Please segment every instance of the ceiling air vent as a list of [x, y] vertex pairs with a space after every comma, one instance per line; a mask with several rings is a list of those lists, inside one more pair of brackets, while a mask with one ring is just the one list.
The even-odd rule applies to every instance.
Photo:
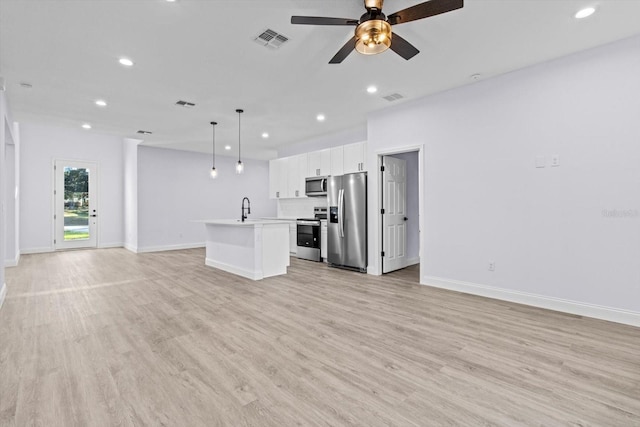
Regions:
[[259, 44], [268, 48], [274, 49], [278, 49], [285, 43], [290, 40], [289, 38], [275, 31], [270, 29], [266, 29], [254, 38], [254, 41]]
[[180, 100], [176, 102], [176, 105], [181, 106], [187, 108], [191, 108], [195, 106], [195, 104], [193, 103], [181, 100]]
[[152, 133], [151, 131], [139, 130], [137, 132], [138, 134], [147, 135], [151, 135]]
[[382, 97], [386, 100], [390, 102], [392, 102], [403, 98], [405, 97], [400, 94], [396, 93]]

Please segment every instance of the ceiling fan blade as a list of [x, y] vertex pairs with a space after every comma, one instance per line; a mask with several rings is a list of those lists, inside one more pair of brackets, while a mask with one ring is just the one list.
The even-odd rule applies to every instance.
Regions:
[[356, 37], [354, 35], [335, 55], [329, 62], [329, 64], [337, 64], [342, 62], [355, 48]]
[[392, 25], [401, 24], [425, 18], [452, 11], [463, 7], [464, 0], [430, 0], [394, 13], [387, 16], [388, 22]]
[[358, 20], [342, 18], [319, 17], [305, 16], [291, 16], [291, 24], [319, 25], [334, 25], [349, 26], [358, 24]]
[[406, 60], [410, 59], [419, 53], [419, 50], [410, 43], [396, 33], [394, 31], [392, 38], [390, 49], [397, 53], [399, 55]]

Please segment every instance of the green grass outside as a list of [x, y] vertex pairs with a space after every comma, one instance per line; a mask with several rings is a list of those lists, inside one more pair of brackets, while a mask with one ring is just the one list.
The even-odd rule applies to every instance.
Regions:
[[64, 240], [74, 240], [89, 239], [89, 232], [87, 231], [83, 231], [65, 230], [64, 235]]

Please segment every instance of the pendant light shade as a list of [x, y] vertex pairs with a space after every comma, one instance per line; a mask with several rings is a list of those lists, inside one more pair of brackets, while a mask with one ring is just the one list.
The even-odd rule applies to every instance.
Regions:
[[214, 179], [218, 176], [218, 173], [215, 166], [215, 127], [217, 124], [217, 122], [213, 122], [209, 123], [212, 125], [213, 132], [212, 145], [213, 150], [212, 153], [212, 168], [210, 172], [210, 176], [213, 180]]
[[238, 114], [238, 161], [236, 165], [236, 173], [241, 175], [244, 171], [244, 165], [241, 160], [241, 132], [240, 134], [241, 128], [241, 118], [240, 120], [241, 115], [244, 111], [241, 109], [235, 109]]

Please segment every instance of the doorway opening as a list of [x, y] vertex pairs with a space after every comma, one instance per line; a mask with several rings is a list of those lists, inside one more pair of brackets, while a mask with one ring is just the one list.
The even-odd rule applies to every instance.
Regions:
[[56, 250], [61, 249], [97, 248], [97, 164], [93, 162], [70, 161], [64, 160], [55, 160], [54, 165], [55, 182], [54, 201], [55, 206], [54, 225], [55, 235], [54, 244]]
[[385, 153], [379, 155], [380, 173], [379, 190], [380, 198], [380, 245], [382, 249], [380, 256], [381, 274], [396, 272], [412, 282], [420, 283], [420, 265], [422, 250], [421, 227], [422, 191], [421, 187], [422, 165], [422, 146], [396, 152]]

